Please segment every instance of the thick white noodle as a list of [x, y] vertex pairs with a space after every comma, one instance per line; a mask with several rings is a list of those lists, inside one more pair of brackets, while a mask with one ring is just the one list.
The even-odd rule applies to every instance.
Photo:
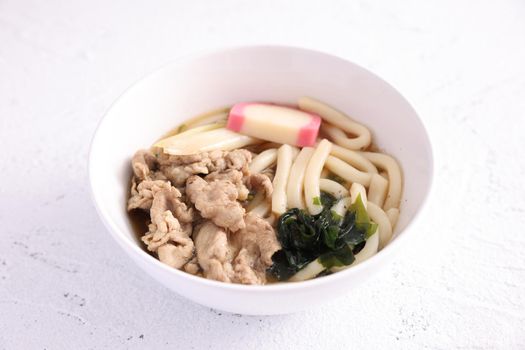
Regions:
[[250, 212], [258, 215], [262, 218], [266, 217], [270, 211], [270, 203], [266, 201], [264, 201], [262, 202], [250, 211]]
[[343, 217], [345, 216], [348, 209], [351, 205], [352, 201], [351, 197], [347, 196], [340, 199], [331, 207], [331, 211], [336, 212], [339, 216]]
[[377, 253], [379, 249], [379, 239], [380, 235], [379, 228], [378, 226], [375, 233], [367, 239], [365, 245], [361, 251], [355, 255], [355, 261], [349, 266], [354, 266], [366, 260]]
[[291, 168], [287, 186], [286, 190], [287, 200], [287, 208], [294, 208], [305, 209], [305, 205], [303, 196], [304, 190], [304, 181], [305, 171], [309, 161], [311, 157], [314, 152], [314, 148], [310, 147], [304, 147], [299, 153], [296, 158]]
[[[343, 146], [350, 149], [364, 149], [370, 145], [371, 141], [371, 133], [366, 127], [352, 120], [347, 116], [341, 112], [319, 101], [309, 97], [301, 97], [298, 101], [298, 105], [300, 109], [317, 114], [324, 120], [328, 122], [350, 134], [357, 136], [356, 138], [350, 139], [345, 134], [345, 140]], [[325, 126], [327, 123], [323, 123]]]
[[[365, 189], [362, 185], [355, 183], [350, 188], [351, 197], [344, 198], [335, 204], [331, 209], [341, 216], [346, 215], [346, 212], [350, 205], [356, 201], [359, 195], [361, 195], [361, 199], [368, 213], [368, 204]], [[355, 255], [355, 261], [348, 266], [336, 267], [331, 268], [332, 272], [340, 271], [355, 265], [367, 259], [377, 253], [379, 244], [379, 227], [374, 234], [367, 239], [365, 245], [361, 251]]]
[[399, 218], [400, 210], [397, 208], [391, 208], [387, 210], [386, 213], [391, 223], [392, 229], [394, 229], [396, 225]]
[[300, 151], [301, 150], [297, 147], [292, 147], [292, 152], [293, 160], [295, 160], [295, 159], [298, 155]]
[[324, 167], [320, 175], [320, 178], [328, 178], [330, 175], [330, 171], [325, 167]]
[[316, 259], [308, 264], [289, 279], [290, 282], [296, 282], [301, 281], [308, 280], [313, 278], [323, 271], [325, 270], [325, 268], [319, 261], [319, 259]]
[[371, 174], [360, 171], [353, 167], [347, 163], [333, 156], [329, 156], [326, 160], [325, 165], [331, 172], [346, 180], [346, 181], [359, 183], [368, 188], [371, 180]]
[[[332, 141], [336, 144], [351, 150], [359, 150], [367, 148], [370, 142], [367, 144], [362, 139], [356, 138], [349, 138], [345, 132], [336, 126], [332, 125], [328, 123], [322, 123], [320, 131], [325, 135]], [[362, 132], [368, 131], [363, 125], [362, 127]]]
[[366, 158], [356, 151], [351, 150], [340, 146], [333, 143], [332, 148], [331, 155], [336, 157], [346, 162], [357, 169], [364, 172], [373, 173], [378, 173], [377, 168]]
[[333, 211], [339, 215], [343, 217], [345, 216], [348, 209], [357, 199], [359, 195], [361, 195], [361, 199], [366, 210], [367, 208], [367, 200], [366, 189], [361, 184], [355, 183], [350, 187], [349, 196], [346, 196], [340, 199], [332, 206], [331, 211]]
[[259, 173], [261, 172], [275, 163], [277, 159], [277, 149], [273, 148], [266, 150], [255, 156], [250, 164], [249, 169], [251, 173]]
[[388, 175], [389, 184], [389, 188], [388, 192], [387, 197], [383, 206], [384, 210], [387, 210], [391, 208], [399, 208], [402, 190], [402, 175], [401, 170], [398, 164], [395, 159], [388, 155], [380, 153], [368, 152], [361, 152], [361, 154], [367, 158], [379, 168], [386, 171]]
[[279, 148], [277, 156], [277, 164], [275, 176], [273, 182], [272, 205], [272, 212], [281, 215], [286, 211], [287, 203], [286, 192], [286, 188], [294, 156], [294, 151], [291, 145], [284, 144]]
[[350, 188], [349, 193], [350, 191], [351, 203], [355, 203], [360, 194], [361, 200], [366, 210], [367, 208], [367, 202], [368, 204], [366, 190], [364, 186], [362, 184], [358, 183], [353, 183]]
[[337, 182], [332, 180], [321, 178], [319, 181], [320, 189], [321, 191], [329, 193], [337, 199], [339, 199], [344, 197], [349, 196], [349, 192], [344, 186]]
[[379, 249], [382, 249], [390, 240], [392, 236], [392, 228], [391, 223], [386, 213], [378, 206], [372, 202], [368, 202], [368, 206], [367, 211], [369, 215], [371, 220], [378, 224], [380, 236], [379, 237]]
[[322, 210], [322, 206], [320, 202], [320, 196], [319, 179], [326, 160], [330, 154], [332, 143], [324, 138], [317, 146], [308, 163], [305, 174], [304, 185], [306, 206], [310, 214], [314, 215], [319, 214]]
[[371, 180], [368, 193], [368, 200], [374, 203], [380, 207], [382, 207], [387, 194], [388, 188], [388, 181], [379, 174], [373, 174]]

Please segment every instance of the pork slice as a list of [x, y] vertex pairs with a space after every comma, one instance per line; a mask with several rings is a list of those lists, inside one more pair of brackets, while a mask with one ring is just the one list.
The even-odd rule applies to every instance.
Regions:
[[154, 171], [158, 166], [158, 162], [156, 158], [150, 151], [146, 150], [139, 150], [134, 155], [131, 160], [133, 172], [136, 177], [141, 180], [145, 180], [150, 178], [150, 173]]
[[186, 165], [201, 162], [208, 157], [207, 156], [206, 153], [201, 153], [186, 155], [172, 155], [165, 153], [160, 150], [158, 157], [158, 161], [161, 166], [165, 166], [176, 165], [174, 166]]
[[218, 226], [234, 231], [244, 228], [245, 224], [243, 218], [245, 211], [237, 200], [239, 196], [237, 188], [230, 180], [218, 179], [209, 183], [198, 176], [191, 176], [186, 183], [186, 195], [199, 211], [201, 216], [210, 220]]
[[171, 155], [164, 153], [160, 153], [158, 160], [160, 167], [160, 172], [176, 186], [179, 187], [184, 185], [188, 177], [195, 174], [208, 174], [208, 165], [210, 161], [205, 153], [201, 153], [189, 155]]
[[196, 255], [199, 265], [203, 271], [203, 277], [225, 282], [230, 282], [234, 274], [231, 263], [232, 259], [233, 248], [229, 245], [227, 232], [210, 221], [207, 221], [200, 227], [194, 235], [194, 239], [196, 250]]
[[148, 233], [142, 237], [143, 242], [147, 245], [147, 249], [157, 253], [160, 261], [174, 268], [181, 268], [193, 257], [194, 245], [190, 237], [192, 230], [191, 222], [193, 217], [193, 213], [191, 208], [188, 209], [184, 203], [180, 201], [180, 193], [174, 186], [168, 189], [164, 189], [155, 193], [150, 210], [151, 222]]
[[249, 174], [248, 166], [251, 162], [252, 158], [252, 153], [244, 149], [238, 149], [227, 153], [226, 158], [225, 156], [226, 162], [226, 168], [229, 169], [238, 170], [242, 171], [245, 175]]
[[154, 202], [152, 203], [156, 204], [151, 206], [150, 213], [153, 222], [153, 218], [167, 210], [171, 211], [175, 218], [182, 223], [191, 223], [194, 219], [194, 213], [193, 208], [187, 206], [181, 199], [181, 193], [177, 188], [170, 186], [169, 188], [165, 188], [155, 193]]
[[241, 248], [233, 263], [234, 269], [234, 276], [233, 281], [239, 283], [244, 284], [257, 285], [264, 284], [266, 281], [266, 272], [264, 268], [258, 260], [255, 252], [250, 250], [247, 248]]
[[[201, 275], [200, 273], [201, 269], [198, 263], [198, 260], [196, 255], [194, 255], [192, 259], [186, 263], [183, 267], [184, 271], [191, 274], [196, 275]], [[195, 240], [194, 243], [195, 245]]]
[[246, 172], [251, 161], [251, 153], [243, 149], [231, 151], [223, 151], [219, 150], [189, 155], [169, 155], [163, 153], [159, 155], [158, 162], [160, 166], [160, 172], [176, 186], [179, 187], [183, 185], [190, 176], [198, 174], [208, 174], [217, 171], [224, 171], [230, 169]]
[[233, 262], [234, 274], [234, 282], [246, 284], [264, 284], [266, 281], [266, 271], [273, 263], [271, 259], [272, 255], [281, 248], [274, 230], [269, 223], [257, 215], [252, 213], [248, 213], [245, 218], [246, 227], [232, 234], [232, 243], [239, 248], [239, 252]]
[[185, 224], [183, 228], [178, 221], [168, 209], [160, 215], [156, 217], [154, 223], [150, 224], [149, 233], [143, 236], [142, 240], [147, 246], [148, 250], [157, 253], [160, 261], [170, 266], [178, 269], [185, 265], [193, 256], [194, 243], [187, 232], [191, 232], [191, 224]]
[[171, 185], [169, 181], [161, 180], [147, 180], [141, 181], [137, 186], [136, 178], [132, 178], [131, 195], [128, 201], [128, 205], [127, 207], [128, 211], [139, 208], [145, 210], [149, 210], [152, 205], [153, 199], [156, 193], [165, 189], [170, 189]]
[[238, 200], [242, 201], [246, 200], [249, 194], [249, 190], [244, 183], [243, 179], [244, 175], [241, 171], [232, 169], [230, 169], [223, 172], [216, 171], [211, 173], [204, 178], [207, 182], [211, 182], [217, 180], [225, 180], [229, 181], [235, 185], [237, 189], [238, 193]]
[[161, 167], [161, 171], [166, 177], [168, 179], [173, 182], [174, 185], [178, 187], [184, 185], [187, 179], [191, 176], [195, 174], [208, 174], [208, 168], [199, 162], [188, 165], [177, 165], [165, 166]]
[[256, 214], [248, 213], [245, 218], [246, 228], [244, 229], [244, 233], [255, 234], [256, 243], [259, 249], [260, 260], [266, 267], [270, 267], [273, 263], [271, 258], [275, 252], [281, 249], [281, 246], [279, 242], [274, 228], [270, 224], [270, 223]]

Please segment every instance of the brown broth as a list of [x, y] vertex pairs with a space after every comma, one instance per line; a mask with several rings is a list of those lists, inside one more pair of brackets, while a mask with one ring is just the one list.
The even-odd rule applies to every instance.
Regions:
[[139, 209], [135, 209], [128, 212], [128, 216], [130, 220], [131, 225], [137, 241], [142, 242], [141, 239], [144, 235], [144, 234], [148, 232], [148, 225], [150, 221], [150, 216], [146, 211]]
[[[146, 249], [141, 239], [148, 231], [148, 226], [150, 222], [150, 217], [149, 213], [141, 209], [134, 209], [127, 212], [128, 217], [133, 231], [135, 240], [144, 251], [153, 256], [155, 255]], [[133, 180], [133, 175], [131, 175], [128, 184], [128, 189], [131, 189], [131, 184]], [[127, 199], [128, 201], [131, 195], [129, 190], [128, 191]]]

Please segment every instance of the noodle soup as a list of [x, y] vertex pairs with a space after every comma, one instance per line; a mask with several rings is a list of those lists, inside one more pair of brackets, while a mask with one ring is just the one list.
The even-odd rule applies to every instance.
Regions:
[[[143, 226], [134, 224], [146, 250], [168, 265], [195, 275], [224, 282], [248, 284], [266, 284], [272, 282], [300, 281], [319, 277], [352, 267], [374, 255], [390, 241], [398, 216], [403, 183], [401, 170], [396, 159], [372, 147], [372, 134], [366, 126], [350, 118], [334, 108], [312, 98], [305, 97], [298, 100], [296, 106], [261, 105], [254, 108], [256, 128], [243, 130], [251, 125], [246, 122], [234, 132], [231, 123], [236, 107], [219, 109], [188, 120], [163, 136], [149, 150], [139, 150], [132, 158], [133, 174], [127, 208], [133, 218], [143, 218]], [[299, 145], [304, 138], [293, 145], [285, 135], [304, 135], [297, 125], [302, 119], [300, 113], [307, 113], [321, 125], [307, 124], [310, 139], [315, 130], [315, 137], [308, 146]], [[289, 114], [291, 122], [281, 129], [270, 124], [272, 118], [285, 119]]]

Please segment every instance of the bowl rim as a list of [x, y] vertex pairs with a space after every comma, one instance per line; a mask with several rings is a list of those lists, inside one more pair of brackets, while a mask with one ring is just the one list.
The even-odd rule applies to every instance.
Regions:
[[[171, 273], [209, 287], [220, 288], [242, 292], [272, 293], [278, 291], [291, 291], [336, 283], [339, 280], [348, 278], [362, 270], [366, 270], [373, 265], [379, 265], [401, 247], [408, 238], [407, 232], [420, 220], [425, 209], [428, 205], [434, 186], [435, 161], [432, 146], [432, 141], [424, 122], [406, 97], [401, 94], [395, 87], [371, 71], [345, 58], [329, 53], [314, 49], [296, 46], [264, 44], [262, 45], [238, 45], [207, 49], [179, 56], [144, 74], [125, 88], [121, 94], [106, 108], [95, 129], [89, 146], [88, 163], [87, 167], [91, 199], [102, 222], [113, 238], [129, 255], [133, 253], [146, 264], [152, 264], [155, 268], [160, 269], [169, 274]], [[125, 237], [125, 234], [108, 214], [102, 211], [95, 189], [93, 162], [94, 164], [94, 145], [97, 141], [99, 133], [112, 109], [132, 90], [146, 80], [170, 68], [212, 55], [216, 55], [234, 51], [261, 50], [289, 50], [310, 55], [319, 55], [352, 64], [356, 66], [385, 84], [399, 95], [413, 112], [423, 132], [426, 141], [425, 148], [429, 161], [429, 185], [422, 199], [421, 204], [403, 230], [396, 233], [396, 239], [388, 243], [384, 248], [368, 259], [353, 267], [319, 278], [297, 282], [272, 283], [267, 285], [247, 285], [217, 281], [194, 275], [168, 266], [144, 251], [141, 247]], [[151, 276], [151, 272], [145, 272]]]

